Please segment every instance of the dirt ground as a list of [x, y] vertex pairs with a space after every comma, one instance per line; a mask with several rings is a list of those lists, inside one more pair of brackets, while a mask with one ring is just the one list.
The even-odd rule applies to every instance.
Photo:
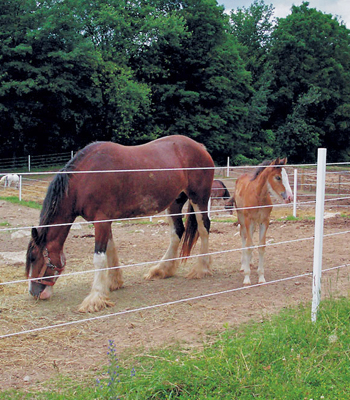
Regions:
[[[124, 311], [128, 313], [10, 337], [0, 338], [0, 385], [1, 389], [18, 388], [38, 389], [60, 374], [81, 378], [98, 377], [98, 369], [107, 363], [108, 340], [115, 340], [118, 356], [146, 353], [152, 348], [180, 343], [189, 347], [201, 345], [209, 333], [238, 325], [251, 319], [260, 321], [284, 307], [312, 300], [311, 276], [298, 276], [311, 272], [313, 267], [313, 246], [314, 222], [308, 219], [289, 221], [282, 217], [293, 213], [291, 208], [275, 210], [267, 236], [268, 245], [265, 258], [267, 285], [242, 288], [243, 277], [240, 268], [241, 246], [238, 227], [234, 220], [236, 216], [212, 214], [212, 226], [210, 238], [210, 252], [225, 251], [212, 256], [213, 276], [198, 280], [187, 280], [186, 276], [195, 260], [190, 260], [179, 268], [175, 276], [165, 280], [146, 281], [142, 278], [151, 265], [132, 266], [124, 269], [124, 287], [110, 295], [116, 306], [94, 314], [81, 314], [77, 312], [78, 306], [89, 292], [93, 277], [92, 273], [61, 277], [55, 285], [52, 300], [36, 301], [28, 293], [28, 284], [24, 282], [0, 285], [0, 336], [38, 328], [113, 314]], [[0, 283], [24, 279], [24, 259], [28, 241], [29, 228], [39, 222], [39, 211], [0, 201]], [[113, 223], [113, 230], [121, 263], [127, 265], [157, 260], [161, 258], [168, 245], [168, 226], [165, 218], [158, 218], [146, 223]], [[326, 211], [330, 218], [325, 219], [323, 269], [344, 265], [349, 262], [348, 242], [350, 227], [350, 219], [341, 216], [339, 208]], [[82, 224], [73, 227], [66, 242], [67, 273], [92, 269], [94, 233], [92, 225]], [[348, 295], [349, 290], [349, 268], [345, 267], [322, 274], [322, 296]], [[192, 299], [186, 302], [133, 311], [149, 306], [173, 302], [182, 299]], [[251, 274], [253, 285], [257, 283], [256, 267]], [[218, 295], [197, 299], [193, 297], [214, 293]], [[12, 229], [21, 226], [20, 233]], [[257, 255], [255, 250], [254, 266], [257, 262]], [[298, 213], [306, 214], [305, 209]]]

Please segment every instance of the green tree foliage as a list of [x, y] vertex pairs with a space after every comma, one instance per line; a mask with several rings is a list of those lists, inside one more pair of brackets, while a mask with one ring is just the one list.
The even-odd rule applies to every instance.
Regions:
[[135, 58], [134, 68], [138, 70], [138, 78], [150, 84], [152, 91], [152, 106], [154, 110], [151, 119], [151, 126], [166, 134], [183, 134], [196, 139], [205, 144], [216, 160], [223, 160], [229, 155], [235, 157], [240, 151], [238, 143], [242, 142], [242, 119], [247, 113], [246, 101], [250, 92], [250, 74], [246, 72], [234, 39], [228, 32], [227, 18], [222, 7], [218, 7], [215, 0], [187, 0], [181, 2], [181, 8], [174, 7], [173, 18], [168, 20], [157, 40], [150, 43], [149, 47]]
[[330, 160], [350, 160], [350, 60], [349, 31], [332, 16], [309, 8], [308, 3], [292, 7], [292, 14], [275, 22], [273, 15], [273, 6], [266, 6], [263, 0], [254, 0], [250, 7], [237, 9], [228, 16], [215, 0], [95, 0], [0, 0], [0, 157], [48, 153], [79, 148], [94, 140], [112, 140], [129, 145], [141, 143], [166, 135], [184, 134], [204, 143], [217, 162], [224, 163], [228, 155], [235, 164], [258, 162], [265, 158], [287, 155], [291, 161], [314, 161], [317, 146], [326, 146]]
[[350, 32], [331, 15], [309, 8], [309, 3], [305, 2], [300, 6], [293, 6], [291, 15], [278, 21], [278, 25], [275, 29], [272, 36], [273, 40], [269, 58], [274, 71], [274, 77], [270, 102], [271, 111], [270, 126], [277, 134], [277, 148], [289, 155], [294, 162], [314, 161], [317, 153], [316, 147], [320, 145], [328, 148], [328, 160], [339, 161], [348, 159], [350, 131], [349, 119], [350, 115]]
[[72, 23], [71, 10], [64, 3], [55, 8], [56, 4], [42, 2], [13, 0], [1, 0], [0, 12], [1, 24], [1, 53], [0, 73], [1, 77], [0, 94], [0, 122], [2, 126], [2, 139], [7, 145], [7, 151], [14, 153], [18, 151], [51, 151], [64, 148], [71, 143], [82, 124], [84, 117], [86, 96], [91, 96], [91, 75], [93, 75], [91, 46], [75, 33], [80, 28]]
[[264, 0], [256, 0], [248, 7], [238, 8], [232, 11], [230, 17], [232, 35], [235, 37], [239, 44], [239, 50], [243, 60], [245, 61], [246, 69], [251, 73], [252, 79], [252, 91], [247, 102], [248, 112], [243, 121], [242, 126], [245, 131], [245, 146], [243, 147], [240, 155], [236, 160], [237, 164], [248, 163], [257, 163], [265, 159], [274, 157], [274, 147], [275, 137], [274, 133], [266, 123], [268, 119], [268, 101], [271, 94], [270, 88], [271, 84], [272, 70], [269, 64], [268, 57], [273, 26], [275, 21], [273, 15], [274, 9], [272, 5], [265, 5]]

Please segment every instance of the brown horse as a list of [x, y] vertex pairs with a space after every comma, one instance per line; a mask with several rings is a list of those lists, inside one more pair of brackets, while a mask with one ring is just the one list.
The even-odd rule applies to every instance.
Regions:
[[244, 285], [250, 285], [250, 265], [252, 257], [253, 236], [256, 226], [259, 225], [259, 262], [258, 269], [259, 283], [265, 283], [264, 270], [264, 257], [266, 241], [266, 235], [269, 224], [272, 207], [270, 192], [278, 197], [277, 198], [287, 203], [291, 202], [292, 198], [292, 193], [285, 168], [281, 167], [287, 163], [287, 159], [277, 159], [273, 161], [266, 161], [262, 164], [251, 174], [245, 174], [238, 178], [236, 182], [234, 195], [227, 203], [227, 205], [235, 205], [240, 226], [240, 233], [243, 247], [242, 254], [242, 263], [241, 270], [244, 271]]
[[[150, 269], [147, 278], [165, 278], [174, 275], [178, 264], [174, 259], [178, 257], [178, 250], [181, 240], [183, 241], [180, 256], [187, 258], [199, 235], [201, 242], [201, 254], [207, 254], [210, 223], [207, 213], [207, 209], [214, 172], [214, 162], [204, 146], [184, 136], [168, 136], [143, 145], [129, 147], [109, 142], [98, 142], [90, 144], [79, 152], [55, 177], [49, 186], [43, 205], [40, 220], [41, 227], [32, 229], [32, 237], [27, 250], [26, 273], [28, 278], [40, 278], [30, 281], [30, 292], [35, 298], [46, 299], [52, 296], [52, 288], [65, 266], [63, 247], [73, 221], [78, 215], [94, 223], [95, 235], [94, 267], [96, 271], [91, 291], [81, 304], [79, 311], [84, 312], [98, 311], [113, 304], [108, 297], [109, 291], [120, 288], [123, 282], [117, 254], [112, 235], [111, 224], [113, 219], [152, 215], [160, 212], [166, 209], [169, 215], [170, 233], [170, 244], [162, 260]], [[189, 278], [199, 278], [210, 274], [209, 255], [201, 256], [189, 274]], [[182, 207], [189, 199], [189, 214], [185, 227], [182, 221]]]
[[216, 199], [226, 199], [230, 198], [230, 194], [227, 188], [223, 182], [219, 180], [214, 180], [212, 184], [211, 194], [210, 196], [213, 200]]

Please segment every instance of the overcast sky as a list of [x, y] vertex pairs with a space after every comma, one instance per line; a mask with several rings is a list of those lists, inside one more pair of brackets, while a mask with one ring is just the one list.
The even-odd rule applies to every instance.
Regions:
[[[347, 28], [350, 29], [350, 0], [309, 0], [309, 8], [314, 8], [325, 13], [340, 17], [339, 19], [345, 22]], [[276, 17], [285, 17], [290, 14], [290, 10], [293, 4], [298, 6], [302, 4], [302, 0], [298, 1], [288, 0], [275, 0], [271, 1], [267, 0], [263, 0], [265, 4], [268, 5], [272, 4], [275, 8], [274, 15]], [[253, 0], [217, 0], [219, 5], [224, 5], [225, 9], [235, 9], [238, 7], [244, 7], [248, 8], [253, 2]]]

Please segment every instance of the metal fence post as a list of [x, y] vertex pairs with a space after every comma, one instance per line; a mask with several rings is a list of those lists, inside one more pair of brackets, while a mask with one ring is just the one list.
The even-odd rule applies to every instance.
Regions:
[[318, 148], [317, 171], [316, 201], [315, 222], [314, 254], [313, 265], [313, 270], [312, 293], [313, 292], [311, 318], [312, 322], [316, 322], [321, 295], [321, 283], [322, 261], [323, 236], [324, 220], [325, 185], [326, 167], [326, 149], [322, 148]]

